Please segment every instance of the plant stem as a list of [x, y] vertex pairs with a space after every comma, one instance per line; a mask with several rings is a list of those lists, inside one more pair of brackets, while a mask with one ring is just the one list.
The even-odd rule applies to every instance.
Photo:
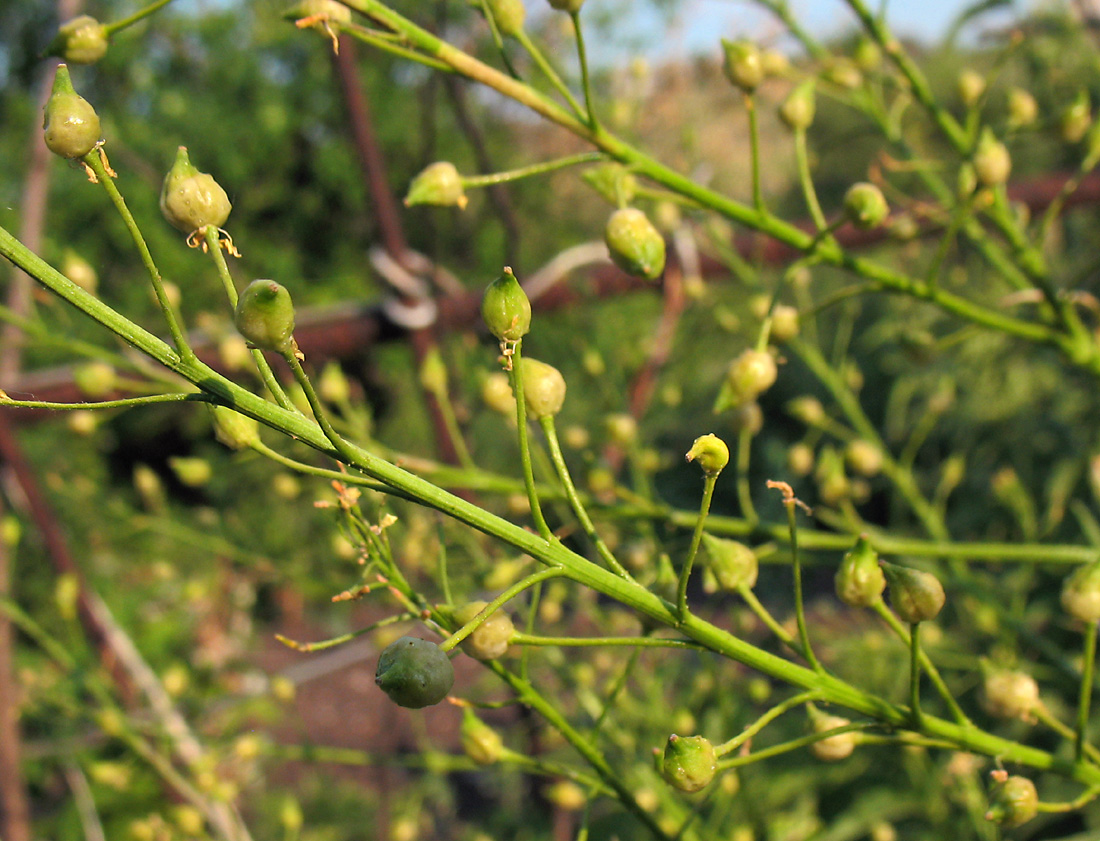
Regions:
[[715, 747], [715, 752], [719, 757], [732, 752], [747, 742], [774, 720], [789, 710], [806, 703], [817, 700], [818, 696], [816, 692], [810, 691], [795, 695], [768, 710], [751, 724], [744, 729], [739, 735], [722, 744]]
[[703, 494], [698, 518], [687, 557], [680, 571], [677, 592], [677, 612], [681, 622], [688, 616], [687, 592], [689, 579], [694, 561], [699, 547], [710, 508], [717, 479], [719, 473], [705, 473]]
[[523, 477], [533, 518], [539, 535], [547, 542], [551, 542], [553, 535], [543, 516], [535, 484], [528, 437], [525, 396], [524, 397], [521, 358], [522, 339], [515, 342], [514, 349], [509, 361], [511, 384], [516, 403], [517, 431]]
[[753, 503], [749, 479], [749, 466], [751, 457], [752, 431], [746, 427], [738, 432], [738, 444], [736, 470], [736, 482], [737, 494], [742, 516], [750, 523], [757, 523], [759, 518]]
[[515, 632], [510, 640], [515, 645], [561, 647], [592, 647], [621, 646], [639, 648], [667, 648], [700, 650], [700, 646], [692, 641], [649, 637], [593, 637], [587, 638], [544, 636], [519, 632]]
[[795, 640], [776, 620], [755, 595], [751, 588], [746, 584], [742, 583], [738, 588], [738, 593], [746, 602], [750, 608], [777, 638], [799, 655], [805, 657], [805, 652]]
[[1093, 621], [1088, 623], [1084, 632], [1084, 646], [1082, 676], [1080, 686], [1076, 727], [1075, 758], [1078, 762], [1082, 761], [1086, 745], [1090, 703], [1093, 689], [1093, 676], [1097, 637], [1098, 621]]
[[810, 642], [805, 617], [802, 582], [801, 563], [798, 541], [796, 502], [793, 498], [783, 500], [787, 513], [790, 541], [790, 549], [792, 557], [792, 570], [794, 590], [796, 620], [804, 655], [812, 668], [817, 672], [824, 672], [824, 668], [817, 659]]
[[559, 577], [568, 577], [565, 571], [559, 567], [548, 567], [531, 574], [512, 585], [487, 604], [470, 620], [440, 645], [440, 649], [446, 652], [456, 647], [486, 621], [502, 606], [521, 592], [548, 579]]
[[144, 18], [154, 13], [172, 1], [173, 0], [156, 0], [147, 6], [141, 9], [127, 17], [117, 21], [105, 24], [104, 27], [105, 34], [109, 37], [115, 33], [138, 22]]
[[750, 139], [750, 147], [751, 161], [753, 206], [759, 212], [766, 212], [762, 191], [760, 159], [760, 142], [758, 122], [755, 98], [752, 92], [745, 91], [744, 100], [748, 116]]
[[799, 128], [794, 133], [796, 157], [799, 179], [807, 206], [814, 222], [819, 232], [824, 232], [829, 228], [818, 200], [809, 167], [806, 130]]
[[596, 162], [607, 159], [603, 152], [584, 152], [507, 171], [475, 176], [465, 176], [461, 178], [463, 187], [468, 188], [479, 187], [515, 181], [532, 176], [539, 175], [578, 164]]
[[562, 96], [579, 119], [585, 119], [585, 113], [559, 75], [540, 50], [522, 28], [516, 35], [516, 39], [527, 52], [554, 89]]
[[910, 660], [910, 705], [913, 727], [916, 731], [921, 729], [920, 690], [920, 649], [919, 638], [920, 622], [910, 623], [910, 636], [909, 640]]
[[216, 402], [207, 395], [199, 392], [161, 394], [106, 401], [73, 403], [27, 400], [17, 400], [6, 397], [0, 391], [0, 406], [16, 408], [30, 408], [52, 410], [101, 410], [119, 408], [127, 408], [140, 405], [179, 402], [192, 402], [209, 403]]
[[580, 20], [579, 10], [570, 12], [574, 29], [577, 46], [578, 58], [581, 71], [588, 126], [594, 132], [599, 132], [600, 128], [594, 110], [590, 76], [582, 26]]

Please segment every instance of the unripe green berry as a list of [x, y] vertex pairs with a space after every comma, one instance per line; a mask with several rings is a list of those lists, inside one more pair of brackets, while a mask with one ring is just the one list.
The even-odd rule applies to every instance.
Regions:
[[525, 7], [522, 0], [488, 0], [487, 5], [501, 34], [508, 37], [516, 37], [523, 30], [526, 13]]
[[1016, 87], [1009, 89], [1007, 103], [1009, 113], [1008, 122], [1009, 126], [1016, 128], [1024, 127], [1034, 123], [1038, 116], [1038, 104], [1031, 93], [1021, 88]]
[[1030, 779], [1013, 774], [997, 784], [991, 797], [989, 809], [985, 815], [986, 819], [1008, 828], [1017, 827], [1033, 819], [1038, 812], [1038, 797], [1036, 787]]
[[57, 69], [51, 94], [44, 109], [44, 141], [51, 152], [67, 159], [82, 158], [94, 149], [101, 139], [101, 128], [99, 118], [90, 103], [75, 92], [66, 65], [60, 64]]
[[457, 206], [460, 210], [466, 207], [468, 200], [465, 194], [461, 176], [454, 164], [444, 161], [433, 163], [420, 172], [412, 181], [404, 201], [405, 206], [424, 204], [439, 206]]
[[481, 388], [481, 398], [490, 409], [506, 416], [515, 416], [516, 404], [508, 376], [500, 371], [488, 375], [483, 381]]
[[788, 305], [779, 304], [774, 307], [771, 316], [772, 320], [770, 336], [773, 341], [780, 344], [785, 343], [798, 336], [800, 329], [798, 309]]
[[[857, 737], [854, 732], [844, 732], [813, 742], [809, 747], [815, 757], [823, 761], [839, 761], [850, 756], [856, 745]], [[824, 733], [851, 724], [850, 720], [842, 717], [819, 713], [812, 715], [812, 725], [815, 733]]]
[[757, 556], [751, 548], [740, 542], [723, 538], [716, 538], [704, 532], [702, 539], [708, 559], [708, 566], [719, 586], [724, 590], [735, 591], [744, 585], [751, 589], [757, 581], [759, 565]]
[[467, 756], [479, 765], [490, 765], [496, 763], [500, 758], [503, 751], [503, 742], [501, 736], [492, 728], [484, 722], [469, 708], [464, 708], [463, 719], [460, 729], [460, 737], [463, 749]]
[[854, 49], [853, 58], [858, 68], [865, 72], [869, 72], [875, 70], [881, 65], [882, 57], [882, 52], [878, 45], [872, 40], [866, 37], [861, 37], [856, 45]]
[[253, 280], [240, 295], [235, 314], [236, 328], [246, 340], [256, 347], [285, 354], [292, 351], [295, 313], [291, 297], [285, 287], [270, 279]]
[[582, 176], [583, 180], [596, 191], [608, 202], [617, 208], [622, 203], [629, 203], [634, 199], [638, 186], [636, 176], [621, 164], [614, 162], [606, 162], [586, 169]]
[[115, 390], [117, 383], [117, 375], [113, 366], [106, 362], [94, 361], [79, 366], [73, 372], [73, 381], [83, 396], [96, 400], [104, 398]]
[[407, 708], [416, 709], [436, 704], [443, 700], [454, 684], [454, 669], [448, 657], [435, 643], [421, 639], [405, 636], [392, 643], [382, 652], [377, 665], [375, 682], [396, 704]]
[[[482, 661], [498, 659], [506, 653], [511, 639], [515, 631], [512, 619], [500, 608], [488, 618], [460, 643], [460, 647], [469, 656]], [[485, 601], [474, 601], [454, 612], [454, 620], [463, 625], [470, 621], [488, 605]]]
[[682, 737], [672, 734], [669, 738], [663, 754], [662, 775], [667, 782], [676, 789], [689, 793], [697, 792], [707, 786], [713, 779], [717, 771], [717, 757], [712, 744], [705, 737], [699, 736]]
[[983, 76], [975, 71], [967, 69], [961, 72], [957, 80], [957, 89], [960, 99], [965, 106], [972, 107], [976, 105], [986, 90], [986, 82]]
[[1040, 702], [1039, 688], [1034, 678], [1024, 672], [1004, 669], [989, 669], [983, 678], [983, 705], [990, 714], [998, 718], [1029, 720]]
[[523, 381], [524, 400], [528, 414], [535, 420], [556, 415], [562, 407], [566, 391], [566, 384], [560, 372], [551, 365], [529, 357], [523, 357], [521, 361], [521, 370]]
[[219, 229], [225, 224], [232, 207], [225, 191], [210, 174], [200, 172], [190, 161], [186, 147], [179, 146], [174, 164], [164, 178], [160, 198], [160, 207], [165, 219], [177, 229], [188, 234], [205, 229], [208, 225]]
[[844, 199], [844, 211], [849, 220], [859, 229], [867, 230], [877, 227], [883, 223], [889, 214], [889, 207], [880, 188], [870, 182], [860, 182], [851, 186], [846, 193]]
[[730, 41], [723, 39], [722, 43], [725, 57], [725, 71], [727, 76], [734, 85], [746, 93], [752, 93], [764, 79], [765, 73], [760, 50], [755, 43], [746, 40]]
[[532, 312], [530, 302], [522, 287], [517, 280], [510, 267], [505, 267], [502, 274], [488, 285], [483, 297], [481, 311], [484, 322], [492, 334], [501, 341], [516, 342], [530, 331]]
[[866, 477], [876, 476], [881, 471], [884, 460], [881, 448], [863, 439], [855, 439], [849, 443], [845, 449], [845, 460], [851, 469], [856, 473]]
[[48, 48], [48, 54], [60, 57], [64, 62], [74, 64], [93, 64], [104, 56], [108, 48], [108, 36], [105, 26], [91, 16], [81, 14], [60, 26], [57, 34]]
[[1011, 171], [1012, 161], [1006, 146], [995, 138], [993, 134], [987, 129], [981, 136], [973, 158], [974, 169], [980, 183], [987, 187], [997, 186], [1006, 182]]
[[727, 375], [727, 382], [738, 404], [749, 402], [768, 389], [776, 382], [778, 371], [775, 360], [768, 352], [751, 349], [747, 349], [731, 363]]
[[604, 237], [614, 263], [626, 273], [652, 280], [660, 277], [665, 265], [665, 240], [641, 210], [634, 208], [622, 208], [611, 215], [605, 228]]
[[934, 619], [939, 613], [945, 602], [945, 594], [942, 585], [936, 577], [930, 573], [910, 568], [882, 562], [882, 567], [889, 586], [889, 594], [891, 606], [903, 621], [913, 624]]
[[713, 434], [706, 434], [695, 439], [686, 456], [687, 462], [696, 461], [706, 476], [717, 476], [728, 464], [730, 456], [729, 449], [726, 443]]
[[812, 125], [816, 109], [813, 80], [808, 80], [795, 87], [780, 106], [780, 117], [784, 124], [793, 131], [806, 130]]
[[1079, 567], [1066, 579], [1061, 594], [1061, 603], [1064, 610], [1073, 618], [1085, 623], [1100, 621], [1100, 560]]
[[878, 554], [865, 536], [861, 534], [852, 550], [845, 554], [835, 577], [835, 588], [838, 598], [846, 604], [857, 607], [870, 606], [879, 600], [886, 586], [885, 574], [879, 564]]
[[215, 435], [218, 441], [230, 448], [236, 450], [247, 449], [260, 441], [257, 421], [226, 406], [208, 404], [212, 419]]
[[1082, 89], [1078, 93], [1074, 100], [1061, 114], [1059, 125], [1062, 138], [1066, 143], [1075, 144], [1081, 141], [1087, 132], [1092, 122], [1091, 108], [1088, 93]]

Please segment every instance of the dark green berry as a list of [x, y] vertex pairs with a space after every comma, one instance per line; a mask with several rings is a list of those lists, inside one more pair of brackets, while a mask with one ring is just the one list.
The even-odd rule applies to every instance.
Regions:
[[406, 708], [417, 709], [436, 704], [445, 698], [454, 683], [454, 670], [449, 658], [437, 645], [429, 641], [406, 636], [399, 639], [387, 647], [380, 656], [376, 671], [375, 682], [395, 703]]

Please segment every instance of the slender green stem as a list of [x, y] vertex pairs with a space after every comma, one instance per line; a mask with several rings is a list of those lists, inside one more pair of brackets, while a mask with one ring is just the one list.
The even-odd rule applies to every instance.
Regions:
[[574, 29], [577, 47], [578, 58], [582, 77], [582, 85], [584, 94], [588, 125], [593, 132], [599, 132], [599, 124], [595, 114], [591, 86], [591, 82], [583, 31], [580, 19], [580, 13], [578, 9], [570, 13]]
[[1080, 686], [1076, 726], [1075, 759], [1080, 762], [1084, 754], [1087, 737], [1090, 703], [1093, 690], [1093, 676], [1097, 637], [1098, 621], [1093, 621], [1088, 623], [1084, 632], [1084, 646], [1082, 676]]
[[805, 617], [801, 565], [801, 559], [798, 542], [797, 514], [796, 510], [797, 500], [784, 498], [784, 505], [787, 511], [794, 592], [796, 620], [804, 655], [815, 672], [825, 672], [813, 651], [810, 641]]
[[327, 416], [327, 412], [302, 366], [298, 355], [296, 343], [291, 340], [291, 349], [283, 353], [283, 357], [291, 369], [296, 380], [302, 388], [313, 413], [318, 424], [328, 440], [342, 459], [351, 463], [355, 450], [333, 427]]
[[825, 232], [829, 227], [818, 200], [810, 171], [806, 130], [801, 128], [796, 130], [794, 134], [798, 174], [804, 197], [811, 216], [819, 232]]
[[29, 408], [53, 410], [94, 410], [123, 408], [151, 404], [181, 402], [192, 402], [209, 403], [216, 402], [208, 395], [197, 392], [162, 394], [106, 401], [74, 403], [11, 399], [0, 392], [0, 406], [16, 408]]
[[525, 31], [521, 29], [516, 35], [516, 39], [532, 58], [544, 76], [568, 104], [578, 118], [584, 120], [586, 116], [584, 111], [556, 71], [539, 48], [533, 42]]
[[910, 655], [910, 706], [912, 717], [912, 725], [915, 730], [920, 730], [922, 725], [920, 703], [920, 654], [921, 650], [919, 640], [920, 622], [910, 623], [909, 647]]
[[770, 723], [788, 711], [794, 708], [818, 699], [818, 694], [813, 690], [795, 695], [772, 707], [763, 714], [737, 736], [722, 744], [715, 747], [715, 753], [719, 756], [723, 756], [736, 750], [750, 740]]
[[516, 403], [517, 423], [517, 431], [522, 471], [531, 511], [538, 533], [545, 541], [551, 542], [553, 535], [544, 518], [538, 496], [533, 473], [527, 427], [526, 404], [523, 388], [521, 357], [522, 340], [518, 340], [515, 344], [509, 361], [511, 384]]
[[567, 576], [566, 572], [560, 567], [547, 567], [527, 576], [506, 589], [481, 609], [477, 614], [440, 645], [440, 649], [446, 652], [456, 647], [495, 613], [496, 610], [520, 593], [548, 579]]
[[435, 71], [450, 74], [455, 72], [450, 66], [399, 44], [385, 34], [354, 23], [341, 22], [330, 20], [326, 22], [330, 28], [349, 35], [359, 41], [394, 56], [418, 63]]
[[[231, 312], [234, 312], [238, 301], [238, 293], [221, 247], [220, 231], [213, 226], [207, 225], [204, 232], [207, 251], [211, 256], [227, 297]], [[263, 382], [277, 404], [285, 409], [296, 411], [293, 402], [288, 398], [271, 368], [262, 350], [253, 347], [250, 352]]]
[[476, 467], [474, 460], [468, 448], [461, 428], [458, 422], [448, 388], [444, 382], [441, 388], [429, 388], [436, 401], [448, 436], [453, 446], [459, 463], [462, 467], [467, 469]]
[[1050, 802], [1040, 802], [1036, 804], [1037, 811], [1043, 813], [1060, 813], [1076, 811], [1081, 809], [1086, 805], [1096, 799], [1100, 794], [1100, 786], [1092, 786], [1072, 801], [1058, 803]]
[[385, 618], [360, 629], [328, 639], [311, 643], [303, 643], [276, 633], [275, 638], [284, 645], [294, 650], [306, 653], [329, 649], [350, 641], [380, 628], [406, 621], [416, 618], [415, 614], [405, 613], [399, 613]]
[[534, 635], [516, 631], [510, 639], [513, 644], [520, 645], [554, 647], [605, 647], [666, 648], [700, 650], [699, 644], [691, 641], [650, 637], [563, 637]]
[[107, 172], [98, 148], [93, 150], [81, 160], [94, 172], [98, 181], [115, 207], [131, 237], [149, 276], [159, 305], [167, 324], [177, 350], [182, 360], [193, 360], [195, 356], [177, 319], [175, 311], [167, 296], [161, 276], [138, 226], [127, 206], [113, 179]]
[[[1050, 711], [1044, 703], [1040, 702], [1031, 711], [1037, 720], [1057, 733], [1071, 743], [1076, 743], [1076, 730], [1060, 720]], [[1086, 742], [1084, 752], [1094, 763], [1100, 763], [1100, 749]]]
[[348, 484], [368, 487], [374, 490], [392, 493], [391, 489], [376, 480], [350, 473], [322, 468], [307, 464], [290, 458], [269, 447], [258, 440], [250, 446], [253, 450], [269, 459], [297, 472]]
[[607, 159], [603, 152], [584, 152], [507, 171], [475, 176], [465, 176], [461, 178], [463, 187], [471, 188], [510, 182], [533, 176], [539, 175], [579, 164], [596, 162]]
[[700, 545], [719, 473], [706, 473], [704, 480], [704, 489], [698, 518], [691, 542], [687, 557], [680, 571], [677, 592], [677, 610], [681, 622], [688, 616], [687, 590], [692, 567]]
[[754, 523], [758, 522], [759, 518], [752, 499], [751, 488], [749, 482], [749, 471], [753, 434], [749, 428], [743, 428], [738, 434], [738, 444], [736, 468], [736, 486], [738, 499], [742, 515], [747, 522]]
[[629, 573], [616, 558], [597, 531], [580, 497], [572, 480], [559, 443], [554, 419], [551, 415], [539, 419], [547, 441], [552, 462], [564, 489], [570, 505], [580, 524], [608, 568], [625, 578], [631, 578]]
[[156, 0], [147, 6], [141, 9], [127, 17], [104, 25], [105, 34], [109, 37], [115, 33], [138, 22], [144, 18], [154, 13], [172, 1], [173, 0]]
[[766, 210], [762, 191], [760, 157], [760, 142], [756, 102], [753, 93], [746, 91], [743, 96], [748, 116], [749, 125], [753, 204], [755, 209], [762, 214]]
[[755, 595], [752, 589], [747, 584], [743, 583], [738, 588], [738, 593], [746, 602], [754, 613], [777, 638], [799, 655], [805, 657], [805, 653], [798, 643], [777, 621]]
[[750, 753], [746, 755], [722, 760], [718, 762], [718, 770], [722, 771], [755, 763], [779, 755], [803, 748], [825, 739], [852, 732], [857, 732], [874, 728], [877, 724], [865, 722], [857, 722], [818, 733], [812, 733], [774, 746]]

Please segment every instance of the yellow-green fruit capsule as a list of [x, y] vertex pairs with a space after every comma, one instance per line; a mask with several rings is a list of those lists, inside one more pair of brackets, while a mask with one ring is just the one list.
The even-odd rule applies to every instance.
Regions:
[[717, 757], [712, 744], [705, 737], [699, 736], [682, 737], [672, 734], [668, 739], [663, 756], [662, 775], [669, 784], [678, 790], [690, 793], [699, 791], [712, 781], [717, 771]]
[[160, 199], [160, 208], [165, 219], [177, 229], [188, 234], [201, 230], [208, 226], [220, 228], [225, 224], [232, 207], [225, 191], [210, 174], [200, 172], [190, 161], [186, 147], [179, 146], [174, 164], [164, 178]]
[[1011, 171], [1011, 157], [1005, 145], [996, 139], [988, 129], [982, 134], [972, 161], [974, 169], [980, 183], [987, 187], [997, 186], [1006, 182]]
[[624, 208], [614, 212], [609, 219], [605, 228], [604, 237], [614, 263], [626, 273], [652, 280], [657, 278], [662, 274], [665, 264], [665, 240], [643, 212], [635, 208]]
[[464, 189], [461, 176], [454, 164], [444, 161], [431, 163], [413, 179], [403, 203], [407, 206], [426, 204], [440, 206], [456, 206], [460, 209], [464, 209], [468, 202]]
[[466, 708], [463, 713], [463, 719], [460, 729], [460, 737], [463, 749], [467, 756], [479, 765], [489, 765], [498, 761], [503, 751], [503, 743], [500, 735], [493, 729], [486, 724], [470, 709]]
[[1020, 776], [1014, 775], [1008, 777], [996, 787], [991, 798], [989, 811], [985, 814], [986, 819], [1005, 827], [1017, 827], [1033, 819], [1038, 812], [1038, 795], [1034, 784], [1030, 779]]
[[436, 704], [443, 700], [454, 684], [454, 669], [447, 655], [433, 642], [411, 637], [401, 637], [382, 652], [377, 665], [375, 682], [394, 702], [403, 707], [417, 709]]
[[758, 559], [751, 548], [740, 542], [722, 538], [716, 538], [704, 532], [702, 539], [708, 559], [708, 566], [719, 586], [724, 590], [735, 591], [742, 586], [754, 587], [758, 576]]
[[813, 80], [808, 80], [796, 86], [780, 106], [780, 118], [788, 128], [795, 131], [808, 129], [813, 123], [816, 107]]
[[556, 415], [562, 407], [566, 391], [566, 384], [560, 372], [550, 365], [529, 357], [523, 357], [521, 361], [521, 369], [523, 381], [524, 400], [528, 414], [535, 420]]
[[498, 340], [516, 342], [529, 332], [531, 323], [532, 311], [529, 299], [509, 267], [505, 267], [502, 274], [486, 287], [481, 309], [483, 320], [490, 331]]
[[488, 0], [487, 5], [492, 14], [498, 29], [503, 36], [516, 37], [523, 30], [526, 12], [525, 7], [522, 0]]
[[292, 300], [286, 288], [271, 279], [258, 279], [249, 284], [239, 298], [235, 316], [236, 327], [245, 339], [258, 348], [286, 353], [291, 351], [295, 316]]
[[877, 227], [883, 223], [889, 214], [889, 207], [880, 188], [871, 183], [861, 182], [851, 186], [846, 193], [844, 199], [844, 211], [849, 220], [858, 228], [862, 230], [868, 230]]
[[961, 72], [957, 81], [957, 89], [961, 100], [965, 106], [972, 107], [976, 105], [986, 90], [986, 82], [982, 75], [972, 70], [967, 69]]
[[983, 705], [987, 712], [998, 718], [1029, 720], [1040, 702], [1039, 688], [1034, 678], [1024, 672], [1004, 669], [990, 669], [985, 675], [983, 683]]
[[889, 594], [891, 606], [903, 621], [913, 624], [934, 619], [945, 604], [945, 594], [942, 585], [934, 575], [918, 570], [882, 562], [882, 567], [889, 586]]
[[695, 439], [692, 446], [686, 455], [686, 461], [696, 461], [706, 476], [717, 476], [728, 463], [730, 455], [728, 445], [714, 434], [706, 434]]
[[1084, 137], [1092, 122], [1092, 116], [1089, 98], [1086, 90], [1081, 90], [1067, 109], [1060, 116], [1060, 130], [1063, 140], [1068, 143], [1073, 144], [1080, 142]]
[[94, 149], [101, 138], [101, 128], [99, 118], [90, 103], [75, 92], [66, 64], [58, 65], [51, 94], [44, 109], [44, 141], [51, 152], [67, 159], [82, 158]]
[[60, 57], [65, 63], [80, 64], [93, 64], [104, 56], [108, 48], [108, 36], [105, 26], [91, 16], [81, 15], [68, 21], [60, 27], [56, 36], [48, 48], [48, 54]]
[[231, 449], [240, 450], [249, 448], [260, 441], [257, 421], [226, 406], [208, 404], [217, 440]]
[[78, 366], [73, 373], [73, 381], [82, 395], [93, 400], [103, 399], [114, 391], [117, 385], [117, 375], [113, 366], [105, 362], [95, 361]]
[[1015, 87], [1009, 90], [1007, 102], [1009, 114], [1008, 123], [1012, 128], [1020, 128], [1033, 124], [1038, 116], [1038, 105], [1033, 95], [1024, 89]]
[[882, 51], [874, 41], [866, 37], [861, 37], [854, 50], [853, 58], [858, 68], [863, 71], [868, 72], [878, 69], [882, 61]]
[[761, 52], [755, 43], [746, 40], [730, 41], [722, 39], [725, 57], [725, 71], [727, 76], [734, 85], [746, 93], [752, 93], [764, 79], [765, 73]]
[[[844, 732], [813, 742], [809, 747], [815, 757], [823, 761], [837, 761], [847, 758], [853, 751], [856, 745], [856, 734], [852, 732]], [[812, 725], [815, 733], [824, 733], [851, 724], [850, 720], [842, 717], [819, 713], [813, 719]]]
[[835, 588], [838, 598], [843, 602], [851, 606], [864, 607], [872, 605], [881, 597], [886, 585], [885, 576], [879, 564], [878, 554], [865, 536], [861, 535], [852, 550], [845, 554], [835, 577]]
[[727, 383], [738, 403], [749, 402], [771, 387], [777, 379], [778, 371], [774, 358], [768, 352], [747, 349], [732, 362], [727, 373]]
[[[501, 608], [495, 612], [459, 644], [462, 650], [471, 657], [483, 661], [487, 661], [497, 659], [505, 654], [515, 630], [512, 620]], [[463, 625], [470, 621], [488, 605], [486, 601], [474, 601], [454, 612], [454, 620]]]
[[1100, 621], [1100, 560], [1079, 567], [1064, 583], [1061, 595], [1061, 603], [1063, 608], [1071, 617], [1085, 623]]

